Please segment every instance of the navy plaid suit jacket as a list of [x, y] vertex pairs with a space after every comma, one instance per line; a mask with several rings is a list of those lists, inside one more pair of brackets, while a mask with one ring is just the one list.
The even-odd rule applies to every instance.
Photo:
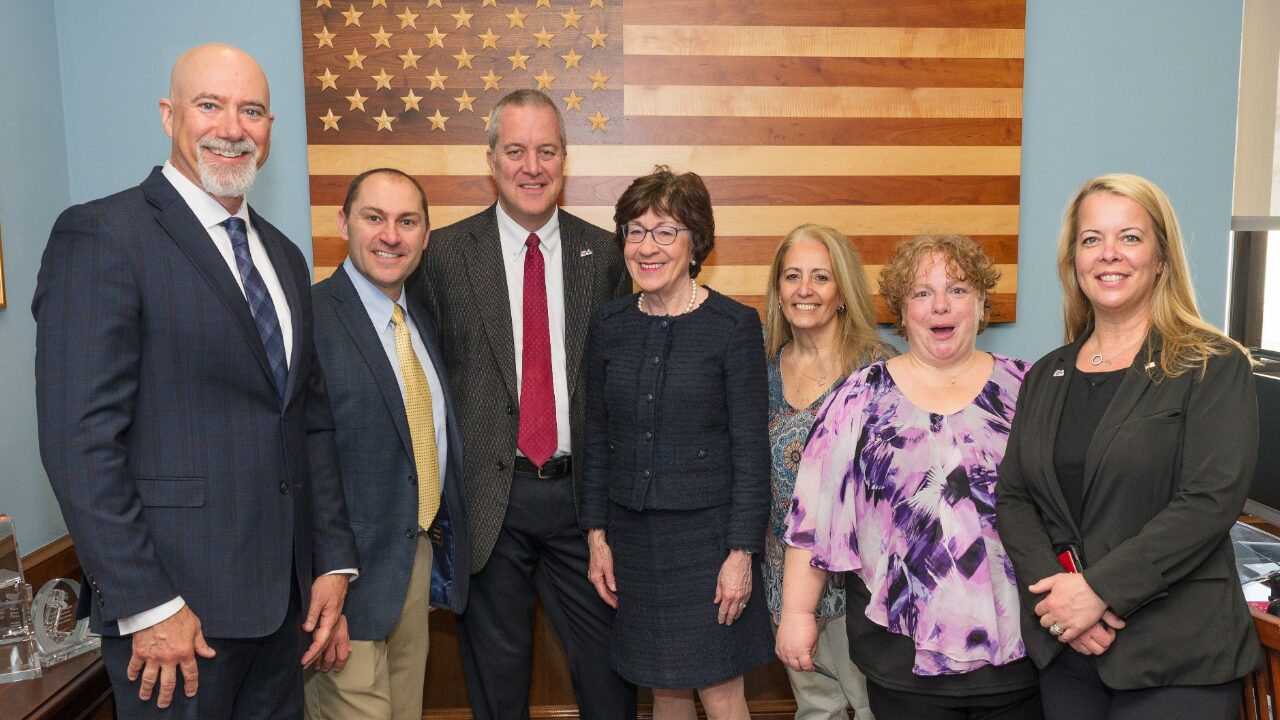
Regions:
[[305, 612], [314, 576], [358, 564], [344, 505], [324, 380], [315, 357], [308, 271], [302, 254], [283, 234], [250, 210], [250, 218], [265, 246], [291, 308], [293, 343], [288, 385], [283, 404], [273, 384], [265, 350], [231, 270], [179, 194], [157, 168], [140, 186], [66, 211], [57, 219], [42, 260], [32, 309], [37, 321], [36, 388], [41, 457], [85, 571], [93, 628], [111, 635], [118, 621], [181, 595], [201, 620], [207, 637], [262, 637], [282, 625], [293, 582], [297, 582]]

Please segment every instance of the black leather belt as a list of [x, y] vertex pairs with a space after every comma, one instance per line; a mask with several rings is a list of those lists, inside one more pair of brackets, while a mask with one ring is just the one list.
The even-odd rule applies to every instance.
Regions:
[[541, 479], [557, 479], [572, 473], [572, 457], [567, 455], [549, 459], [540, 467], [536, 466], [526, 458], [517, 456], [513, 466], [515, 471], [535, 475]]

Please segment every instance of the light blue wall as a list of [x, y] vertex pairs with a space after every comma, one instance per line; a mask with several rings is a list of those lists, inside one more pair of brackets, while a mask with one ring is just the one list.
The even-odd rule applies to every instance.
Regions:
[[[168, 66], [184, 48], [216, 39], [237, 44], [258, 58], [271, 81], [276, 119], [271, 156], [252, 195], [253, 205], [310, 253], [310, 242], [299, 6], [294, 0], [226, 0], [213, 4], [191, 0], [136, 0], [126, 3], [56, 0], [51, 12], [45, 4], [0, 0], [0, 44], [11, 58], [0, 80], [0, 125], [6, 153], [0, 165], [0, 207], [12, 308], [0, 313], [0, 367], [14, 380], [0, 387], [0, 448], [6, 461], [0, 473], [0, 511], [21, 512], [24, 550], [51, 541], [63, 532], [36, 457], [31, 376], [32, 327], [27, 309], [39, 253], [56, 212], [70, 200], [85, 201], [135, 184], [168, 155], [168, 141], [160, 128], [156, 100], [166, 92]], [[979, 342], [988, 349], [1033, 359], [1059, 344], [1059, 298], [1054, 265], [1054, 238], [1067, 197], [1090, 176], [1120, 170], [1148, 175], [1169, 192], [1190, 241], [1190, 257], [1203, 312], [1215, 324], [1224, 320], [1242, 0], [1130, 0], [1028, 0], [1018, 323], [991, 329]]]
[[59, 73], [58, 42], [52, 5], [24, 0], [0, 0], [0, 48], [4, 48], [4, 67], [0, 74], [0, 228], [8, 308], [0, 311], [0, 459], [0, 512], [14, 516], [19, 536], [19, 547], [24, 553], [36, 549], [66, 532], [38, 456], [33, 377], [35, 325], [30, 308], [39, 262], [50, 229], [58, 214], [68, 205], [68, 177]]

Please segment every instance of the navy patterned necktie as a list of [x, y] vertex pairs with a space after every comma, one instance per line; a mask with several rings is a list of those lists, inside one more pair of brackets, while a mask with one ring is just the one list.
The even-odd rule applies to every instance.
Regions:
[[245, 221], [238, 217], [231, 217], [221, 223], [230, 238], [238, 269], [250, 310], [267, 355], [279, 395], [283, 398], [287, 382], [288, 371], [282, 333], [274, 304], [260, 275], [251, 258]]

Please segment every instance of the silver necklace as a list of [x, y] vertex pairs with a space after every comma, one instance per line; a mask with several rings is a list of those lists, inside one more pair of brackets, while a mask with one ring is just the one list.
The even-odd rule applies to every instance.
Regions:
[[[690, 279], [691, 291], [689, 300], [684, 312], [687, 313], [692, 311], [695, 305], [698, 287], [696, 281]], [[646, 294], [642, 291], [639, 295], [637, 301], [637, 307], [640, 312], [645, 313], [644, 300]]]
[[793, 346], [790, 343], [787, 347], [793, 350], [789, 353], [792, 359], [792, 364], [797, 373], [811, 382], [820, 387], [825, 387], [826, 380], [833, 375], [833, 369], [828, 367], [826, 372], [818, 377], [810, 375], [800, 368]]
[[1102, 364], [1110, 364], [1117, 357], [1141, 341], [1143, 337], [1139, 337], [1138, 339], [1126, 345], [1119, 351], [1113, 354], [1109, 357], [1104, 357], [1100, 351], [1091, 356], [1090, 360], [1091, 366], [1098, 366]]

